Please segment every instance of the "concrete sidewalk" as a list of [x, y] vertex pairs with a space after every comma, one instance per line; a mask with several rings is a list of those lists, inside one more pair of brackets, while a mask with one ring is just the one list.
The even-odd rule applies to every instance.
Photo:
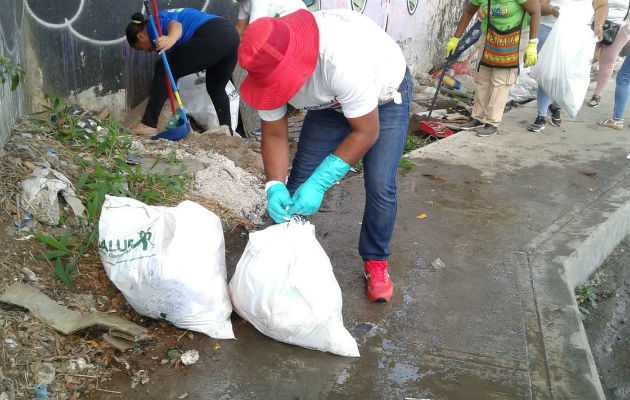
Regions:
[[[321, 242], [330, 257], [344, 295], [344, 321], [359, 343], [361, 359], [349, 359], [278, 343], [261, 335], [250, 325], [239, 324], [235, 317], [236, 341], [221, 341], [221, 351], [213, 351], [213, 340], [205, 340], [200, 362], [183, 370], [157, 369], [149, 385], [126, 391], [125, 398], [174, 399], [186, 392], [193, 399], [598, 399], [604, 396], [570, 287], [586, 278], [628, 231], [630, 220], [630, 168], [625, 157], [630, 150], [629, 132], [596, 127], [595, 122], [613, 112], [609, 90], [598, 109], [584, 108], [575, 122], [564, 121], [561, 128], [550, 127], [535, 135], [525, 129], [535, 118], [535, 102], [506, 114], [501, 135], [480, 139], [472, 133], [461, 133], [416, 151], [410, 159], [417, 167], [399, 173], [399, 211], [389, 267], [396, 291], [390, 304], [374, 304], [367, 301], [361, 261], [356, 251], [364, 199], [362, 176], [349, 177], [331, 190], [320, 212], [313, 219]], [[121, 390], [129, 384], [114, 382], [109, 389]], [[433, 263], [439, 257], [445, 266]]]

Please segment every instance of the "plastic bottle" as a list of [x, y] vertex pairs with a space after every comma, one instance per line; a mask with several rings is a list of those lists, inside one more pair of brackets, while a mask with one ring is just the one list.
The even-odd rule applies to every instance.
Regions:
[[452, 89], [460, 89], [461, 85], [462, 84], [458, 81], [447, 75], [445, 75], [442, 82], [448, 87]]

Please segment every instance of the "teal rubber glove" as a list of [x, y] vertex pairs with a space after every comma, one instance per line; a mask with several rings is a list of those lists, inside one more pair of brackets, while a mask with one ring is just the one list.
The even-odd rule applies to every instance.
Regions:
[[267, 207], [268, 212], [274, 222], [279, 223], [287, 222], [293, 216], [286, 209], [294, 204], [289, 193], [285, 185], [279, 182], [267, 188], [266, 193], [268, 202]]
[[349, 171], [350, 165], [335, 155], [331, 154], [319, 165], [310, 178], [299, 187], [292, 198], [294, 205], [290, 207], [289, 214], [306, 215], [310, 215], [315, 213], [319, 208], [323, 199], [324, 194], [333, 184], [342, 179], [345, 174]]

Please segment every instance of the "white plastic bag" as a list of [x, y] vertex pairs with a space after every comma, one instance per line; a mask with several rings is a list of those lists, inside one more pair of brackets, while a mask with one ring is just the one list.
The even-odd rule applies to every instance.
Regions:
[[519, 75], [516, 83], [510, 87], [508, 102], [523, 103], [537, 98], [537, 90], [538, 84], [530, 75], [530, 67], [524, 67], [522, 62], [521, 62]]
[[345, 356], [359, 357], [356, 341], [344, 327], [342, 317], [342, 297], [340, 288], [333, 273], [330, 261], [315, 236], [315, 228], [308, 222], [291, 221], [286, 223], [278, 224], [250, 234], [248, 243], [229, 285], [229, 291], [235, 311], [264, 334], [279, 341]]
[[[178, 90], [187, 114], [193, 118], [203, 129], [215, 129], [219, 127], [219, 123], [215, 108], [207, 92], [205, 84], [205, 72], [202, 73], [192, 74], [180, 78], [178, 82]], [[238, 91], [229, 80], [225, 89], [230, 102], [231, 127], [234, 132], [238, 126], [239, 106], [240, 96]]]
[[583, 103], [590, 81], [590, 65], [596, 43], [596, 39], [590, 26], [593, 10], [590, 3], [573, 2], [570, 6], [561, 9], [559, 17], [544, 44], [538, 57], [538, 63], [532, 69], [530, 74], [546, 92], [571, 118], [575, 118]]
[[162, 207], [150, 206], [130, 198], [107, 196], [102, 209], [99, 225], [99, 253], [108, 276], [138, 313], [153, 318], [166, 320], [181, 328], [201, 332], [215, 338], [224, 339], [234, 338], [230, 318], [232, 310], [227, 290], [227, 282], [223, 231], [220, 219], [210, 211], [191, 201], [184, 201], [176, 207]]

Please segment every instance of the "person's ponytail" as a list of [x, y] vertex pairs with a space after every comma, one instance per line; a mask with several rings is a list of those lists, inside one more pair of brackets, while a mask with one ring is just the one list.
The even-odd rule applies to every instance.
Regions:
[[147, 19], [142, 13], [138, 12], [131, 15], [131, 21], [128, 25], [126, 29], [126, 34], [127, 40], [130, 46], [134, 46], [138, 40], [137, 35], [143, 31], [147, 23]]

